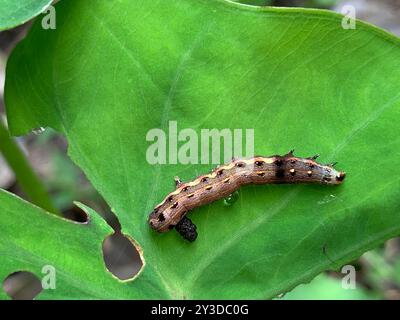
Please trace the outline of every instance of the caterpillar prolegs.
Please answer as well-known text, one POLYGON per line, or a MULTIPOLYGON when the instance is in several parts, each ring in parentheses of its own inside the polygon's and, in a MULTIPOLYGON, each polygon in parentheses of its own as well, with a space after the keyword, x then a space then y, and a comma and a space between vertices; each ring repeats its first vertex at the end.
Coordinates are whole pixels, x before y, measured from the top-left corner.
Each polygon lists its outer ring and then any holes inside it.
POLYGON ((190 210, 229 196, 243 185, 254 184, 284 184, 307 183, 337 185, 342 183, 346 174, 333 168, 335 164, 322 165, 316 162, 318 155, 306 158, 294 157, 293 150, 283 156, 275 155, 267 157, 257 156, 247 159, 234 159, 229 163, 218 167, 208 174, 200 176, 191 182, 182 183, 179 178, 175 178, 176 188, 173 192, 169 193, 161 203, 157 205, 149 217, 149 225, 158 232, 165 232, 174 228, 187 240, 194 241, 197 236, 196 227, 186 215, 190 210))

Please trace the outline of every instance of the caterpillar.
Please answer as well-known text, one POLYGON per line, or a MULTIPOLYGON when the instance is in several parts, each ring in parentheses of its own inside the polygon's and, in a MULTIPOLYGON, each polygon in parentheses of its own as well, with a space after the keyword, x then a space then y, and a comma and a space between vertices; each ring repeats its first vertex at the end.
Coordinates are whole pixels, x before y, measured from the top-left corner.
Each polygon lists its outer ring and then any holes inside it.
POLYGON ((197 237, 197 228, 186 215, 191 210, 229 196, 243 185, 254 184, 282 184, 311 183, 333 185, 340 185, 346 176, 345 172, 334 169, 335 163, 323 165, 316 162, 319 155, 306 158, 295 157, 292 150, 283 156, 275 155, 266 157, 258 156, 246 159, 234 159, 229 163, 215 168, 211 173, 199 176, 195 180, 184 183, 177 177, 175 177, 176 189, 167 195, 163 201, 153 209, 148 219, 151 228, 159 232, 165 232, 174 228, 188 241, 194 241, 197 237))

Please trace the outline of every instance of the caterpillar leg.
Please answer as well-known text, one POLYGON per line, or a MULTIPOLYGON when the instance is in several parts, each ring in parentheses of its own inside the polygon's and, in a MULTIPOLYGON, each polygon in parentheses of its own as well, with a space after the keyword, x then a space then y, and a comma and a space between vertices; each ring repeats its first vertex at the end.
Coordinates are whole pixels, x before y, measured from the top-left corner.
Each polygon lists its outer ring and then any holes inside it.
POLYGON ((175 227, 175 228, 183 238, 191 242, 193 242, 197 237, 197 233, 196 229, 198 228, 196 226, 188 217, 184 216, 179 222, 175 227))

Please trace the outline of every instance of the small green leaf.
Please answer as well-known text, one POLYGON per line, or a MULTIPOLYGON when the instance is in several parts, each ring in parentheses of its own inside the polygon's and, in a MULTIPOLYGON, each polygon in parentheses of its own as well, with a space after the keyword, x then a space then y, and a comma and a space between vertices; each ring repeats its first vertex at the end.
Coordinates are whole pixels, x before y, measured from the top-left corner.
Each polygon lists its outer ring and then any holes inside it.
MULTIPOLYGON (((400 93, 400 40, 387 33, 358 20, 355 30, 342 29, 342 16, 327 11, 253 7, 220 0, 143 0, 99 1, 62 1, 57 8, 57 29, 46 33, 37 22, 29 35, 15 50, 8 63, 5 95, 9 122, 13 134, 21 134, 40 126, 52 126, 68 138, 70 156, 84 171, 118 216, 124 231, 137 240, 142 247, 146 260, 144 271, 131 284, 133 297, 149 298, 271 298, 311 279, 324 270, 336 268, 400 233, 400 159, 397 152, 400 148, 400 93), (193 243, 184 242, 175 231, 158 235, 149 228, 146 217, 173 187, 173 177, 178 174, 185 182, 211 169, 212 165, 151 165, 146 160, 146 133, 153 128, 161 128, 167 133, 170 119, 178 121, 178 129, 193 128, 198 134, 202 128, 254 128, 255 152, 263 155, 282 154, 295 147, 300 157, 320 153, 322 162, 339 161, 339 166, 349 174, 341 187, 298 185, 248 186, 240 190, 238 200, 231 206, 224 206, 223 200, 199 209, 189 215, 198 228, 199 238, 193 243)), ((10 242, 16 234, 8 234, 6 238, 10 242)), ((99 273, 93 273, 92 278, 96 283, 99 273)), ((124 297, 115 290, 114 297, 124 297)), ((103 290, 98 295, 108 297, 103 290)))
POLYGON ((52 0, 17 0, 19 1, 11 0, 0 0, 0 31, 3 30, 12 28, 24 23, 41 13, 52 3, 52 0))
MULTIPOLYGON (((46 212, 1 189, 0 190, 0 200, 1 206, 0 217, 1 221, 0 228, 0 282, 3 282, 8 275, 17 271, 29 271, 33 273, 41 280, 48 274, 49 265, 55 269, 55 289, 44 289, 36 299, 78 299, 82 298, 93 299, 106 299, 137 298, 142 294, 132 287, 133 282, 125 282, 119 281, 106 270, 102 256, 102 243, 106 236, 112 233, 112 230, 98 214, 83 205, 79 205, 89 216, 89 222, 85 224, 80 224, 69 221, 46 212)), ((140 287, 143 280, 143 289, 148 293, 153 292, 153 298, 164 294, 148 286, 146 276, 137 281, 140 287)), ((6 293, 0 289, 0 299, 8 298, 6 293)))

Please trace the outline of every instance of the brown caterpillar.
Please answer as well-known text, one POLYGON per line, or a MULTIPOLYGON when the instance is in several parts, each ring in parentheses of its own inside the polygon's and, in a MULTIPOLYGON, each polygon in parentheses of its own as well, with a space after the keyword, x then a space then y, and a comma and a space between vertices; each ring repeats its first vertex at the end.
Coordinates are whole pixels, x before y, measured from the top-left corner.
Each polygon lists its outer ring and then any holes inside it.
POLYGON ((293 150, 283 156, 275 155, 267 157, 257 156, 247 159, 234 159, 230 163, 218 167, 208 174, 200 176, 191 182, 183 183, 176 177, 176 189, 172 192, 153 210, 148 219, 151 227, 158 232, 165 232, 175 227, 184 238, 192 242, 197 238, 196 226, 185 216, 190 210, 229 196, 243 185, 254 184, 310 183, 338 185, 342 183, 346 174, 333 168, 335 164, 321 165, 316 162, 318 155, 307 158, 294 157, 293 150))

